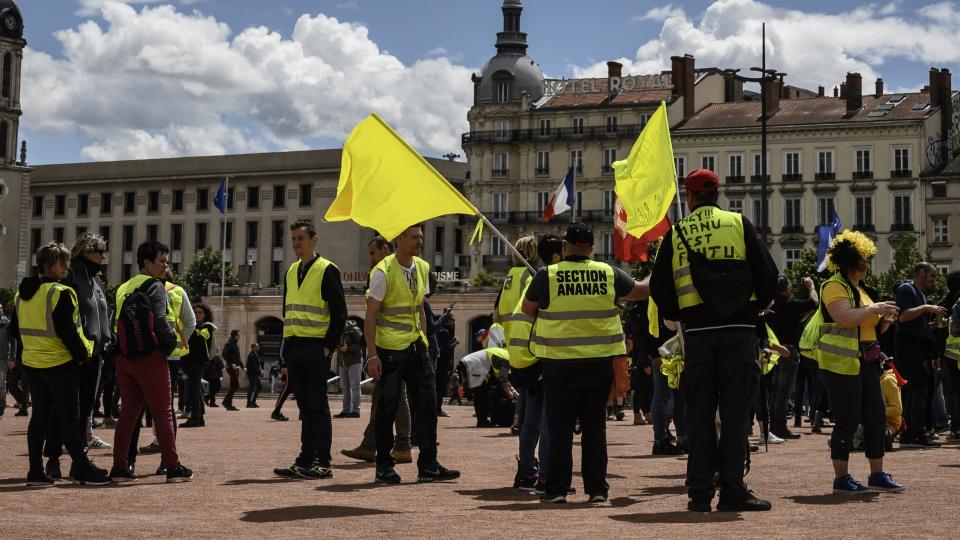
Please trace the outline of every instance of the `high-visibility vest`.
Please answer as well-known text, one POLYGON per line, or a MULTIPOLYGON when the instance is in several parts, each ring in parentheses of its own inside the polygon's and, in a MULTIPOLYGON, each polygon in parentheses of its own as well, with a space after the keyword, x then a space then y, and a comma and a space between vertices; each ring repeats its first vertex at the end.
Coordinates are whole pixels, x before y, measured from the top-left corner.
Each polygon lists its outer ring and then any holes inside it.
POLYGON ((164 287, 167 297, 167 313, 166 317, 172 328, 174 328, 177 338, 177 343, 176 347, 170 356, 179 358, 189 354, 189 349, 188 340, 184 333, 184 323, 181 317, 181 311, 186 293, 183 288, 171 282, 165 282, 164 287))
POLYGON ((486 354, 490 363, 491 368, 488 374, 488 381, 490 377, 501 380, 501 375, 502 373, 501 368, 495 367, 494 358, 498 358, 503 362, 509 363, 509 353, 506 349, 497 347, 489 347, 483 350, 486 354))
MULTIPOLYGON (((760 362, 762 374, 767 375, 777 364, 780 357, 779 353, 773 352, 770 358, 766 360, 763 359, 762 354, 760 356, 760 362)), ((780 345, 780 342, 770 326, 765 324, 768 340, 771 345, 780 345)))
POLYGON ((536 357, 556 360, 612 357, 626 354, 625 339, 616 304, 615 277, 613 269, 608 264, 587 259, 580 261, 564 261, 548 266, 549 306, 539 310, 532 340, 534 344, 533 353, 536 357))
POLYGON ((511 322, 507 332, 507 348, 511 367, 521 369, 529 367, 536 363, 539 359, 531 352, 530 344, 533 328, 534 318, 527 315, 522 311, 523 300, 529 287, 529 280, 524 287, 511 316, 511 322))
POLYGON ((55 367, 69 362, 74 356, 56 333, 53 320, 53 311, 63 294, 68 294, 72 305, 72 320, 85 347, 88 357, 92 356, 94 343, 86 337, 82 329, 76 292, 71 288, 56 282, 42 283, 35 295, 30 300, 22 299, 18 292, 15 297, 15 304, 23 350, 22 352, 23 364, 28 367, 41 369, 55 367))
MULTIPOLYGON (((820 337, 815 350, 816 359, 820 369, 843 375, 858 375, 860 370, 859 326, 851 328, 843 328, 834 322, 824 322, 820 328, 820 337)), ((837 273, 821 284, 821 298, 826 284, 832 282, 841 284, 847 294, 852 308, 856 303, 850 285, 837 273)), ((826 316, 826 306, 821 303, 820 309, 824 311, 826 316)))
MULTIPOLYGON (((960 336, 954 336, 949 334, 946 341, 944 356, 950 359, 957 361, 958 365, 960 369, 960 336)), ((956 322, 951 317, 950 326, 952 327, 956 322)))
POLYGON ((429 263, 418 257, 412 257, 416 268, 417 286, 416 291, 411 291, 404 271, 396 260, 396 256, 392 253, 375 266, 371 272, 382 271, 386 278, 387 289, 386 294, 381 303, 381 309, 376 321, 376 346, 388 350, 404 350, 419 339, 426 346, 428 342, 419 315, 419 308, 423 304, 425 290, 428 285, 429 263))
POLYGON ((300 259, 296 261, 288 268, 285 279, 285 309, 283 337, 323 338, 327 335, 330 319, 329 307, 320 294, 323 277, 327 268, 334 264, 322 257, 318 257, 308 269, 301 285, 298 279, 298 274, 301 263, 300 259))
POLYGON ((140 287, 145 282, 153 278, 144 274, 137 274, 130 279, 119 286, 116 293, 115 311, 114 318, 114 331, 117 332, 117 325, 119 318, 122 305, 126 298, 140 287))
MULTIPOLYGON (((713 206, 701 206, 692 211, 690 215, 678 222, 675 226, 681 229, 692 249, 705 255, 708 260, 747 260, 742 217, 739 213, 725 211, 713 206)), ((680 310, 702 304, 703 300, 694 285, 686 249, 675 230, 671 235, 673 252, 672 257, 672 267, 674 283, 680 310)))
POLYGON ((504 328, 505 334, 509 332, 511 321, 512 323, 515 308, 519 299, 521 299, 521 293, 525 290, 531 276, 526 267, 513 267, 509 271, 502 288, 497 306, 497 312, 500 322, 504 328))

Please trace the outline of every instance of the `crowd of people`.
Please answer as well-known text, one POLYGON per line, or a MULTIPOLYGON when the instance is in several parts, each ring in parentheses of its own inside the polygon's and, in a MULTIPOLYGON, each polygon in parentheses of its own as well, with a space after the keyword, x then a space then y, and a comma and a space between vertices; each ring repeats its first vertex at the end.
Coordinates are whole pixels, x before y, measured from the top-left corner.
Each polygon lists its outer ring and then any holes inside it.
MULTIPOLYGON (((318 233, 312 222, 298 221, 289 227, 296 259, 285 274, 282 305, 284 324, 279 363, 268 368, 272 392, 279 393, 270 418, 288 421, 281 408, 291 394, 296 401, 301 432, 299 453, 292 464, 273 469, 277 477, 318 480, 332 477, 332 418, 360 418, 363 376, 374 379, 368 423, 358 446, 340 451, 348 458, 375 463, 374 482, 393 485, 402 481, 394 465, 416 461, 418 482, 455 481, 461 473, 439 464, 437 418, 445 416, 444 403, 472 399, 477 426, 509 428, 519 438, 513 487, 538 494, 545 503, 564 503, 573 492, 573 440, 581 436, 583 486, 590 503, 608 500, 606 422, 625 420, 624 408, 633 406, 633 425, 652 425, 654 456, 688 455, 686 482, 691 512, 709 512, 719 490, 718 511, 764 511, 773 508, 745 485, 752 451, 801 438, 794 430, 806 421, 815 434, 828 429, 834 493, 905 490, 884 467, 884 454, 894 448, 936 448, 941 434, 960 440, 960 272, 947 275, 948 294, 936 305, 928 300, 940 276, 929 262, 916 265, 913 278, 886 294, 870 289, 865 280, 877 246, 863 233, 843 231, 827 250, 828 273, 791 283, 777 268, 748 218, 716 207, 720 182, 713 172, 700 169, 685 178, 689 213, 664 236, 651 271, 639 280, 625 270, 591 259, 594 239, 590 226, 574 222, 564 233, 519 238, 512 267, 492 308, 491 325, 475 334, 475 351, 459 355, 453 304, 435 313, 429 301, 437 286, 427 263, 418 257, 423 244, 422 227, 410 226, 391 243, 379 235, 369 242, 370 271, 362 326, 349 317, 338 266, 317 253, 318 233), (863 484, 849 468, 850 454, 861 450, 869 463, 869 474, 863 484), (342 392, 340 411, 332 415, 328 397, 330 371, 338 376, 342 392)), ((255 342, 243 362, 237 329, 220 350, 212 309, 188 296, 169 274, 167 246, 151 240, 136 249, 140 273, 119 287, 112 311, 98 273, 108 246, 99 235, 81 235, 72 251, 53 241, 36 251, 37 274, 20 283, 10 318, 0 311, 0 354, 10 360, 6 383, 24 416, 30 407, 27 486, 49 486, 62 477, 59 456, 65 450, 72 460, 68 476, 77 484, 98 485, 137 480, 137 452, 161 453, 160 473, 171 483, 194 478, 177 453, 177 429, 205 427, 204 408, 216 406, 224 370, 228 379, 222 406, 232 412, 241 374, 247 375, 247 408, 257 408, 265 367, 255 342), (91 431, 98 421, 114 428, 112 469, 100 469, 87 456, 87 448, 110 448, 91 431), (144 418, 153 429, 154 442, 139 448, 139 434, 144 418)))

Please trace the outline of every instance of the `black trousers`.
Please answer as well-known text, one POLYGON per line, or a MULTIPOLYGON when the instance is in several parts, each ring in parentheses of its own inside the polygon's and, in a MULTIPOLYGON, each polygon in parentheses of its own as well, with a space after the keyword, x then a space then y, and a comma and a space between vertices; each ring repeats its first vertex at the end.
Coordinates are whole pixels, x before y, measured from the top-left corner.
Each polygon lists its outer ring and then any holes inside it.
POLYGON ((932 377, 928 361, 924 357, 924 340, 903 333, 897 332, 895 345, 897 368, 908 382, 903 388, 903 397, 904 417, 907 423, 905 435, 907 439, 918 438, 924 434, 928 418, 928 387, 932 381, 932 377))
POLYGON ((424 344, 417 341, 404 350, 390 350, 378 348, 377 353, 382 363, 382 376, 377 382, 381 390, 376 408, 375 435, 377 447, 377 467, 382 468, 396 464, 390 454, 394 444, 393 426, 401 400, 402 382, 406 384, 411 415, 412 437, 416 437, 419 446, 418 467, 421 471, 437 464, 437 424, 436 381, 433 363, 424 344))
POLYGON ((478 427, 488 427, 492 425, 492 421, 493 407, 495 396, 494 390, 499 381, 491 375, 491 378, 487 379, 479 386, 473 389, 473 401, 477 424, 478 427))
MULTIPOLYGON (((95 358, 81 366, 76 367, 78 390, 78 414, 81 433, 81 440, 85 448, 92 435, 91 426, 91 417, 94 405, 98 379, 102 363, 101 358, 95 358)), ((63 441, 59 429, 59 424, 55 422, 50 425, 50 430, 47 436, 43 453, 47 458, 59 458, 62 454, 63 441)))
POLYGON ((835 422, 831 437, 831 459, 836 460, 848 461, 854 435, 859 425, 863 425, 863 438, 865 454, 868 459, 878 459, 884 457, 886 420, 885 411, 885 404, 880 383, 880 370, 877 364, 865 364, 861 361, 859 375, 842 375, 824 370, 820 370, 820 377, 829 396, 835 422))
POLYGON ((183 367, 188 379, 187 385, 188 397, 187 401, 190 411, 190 415, 191 419, 198 420, 203 418, 205 411, 205 406, 202 391, 202 385, 201 381, 204 368, 203 364, 195 363, 185 363, 183 367))
POLYGON ((100 402, 104 417, 112 417, 115 407, 115 393, 114 389, 115 383, 115 372, 112 360, 105 360, 100 370, 100 382, 99 387, 100 402))
POLYGON ((748 419, 760 376, 756 337, 754 329, 730 328, 725 330, 688 333, 684 336, 685 370, 682 375, 681 385, 687 401, 687 428, 689 456, 687 466, 688 495, 692 500, 707 501, 712 499, 715 492, 714 476, 718 473, 722 499, 736 501, 745 499, 749 494, 743 480, 744 467, 747 453, 748 419), (719 408, 721 431, 718 442, 714 420, 719 408))
POLYGON ((960 367, 957 360, 944 357, 942 360, 943 368, 946 372, 946 380, 948 384, 944 384, 944 393, 947 411, 950 415, 951 419, 950 431, 955 432, 960 432, 960 367))
POLYGON ((262 383, 259 375, 254 375, 252 376, 248 375, 247 405, 251 405, 256 404, 256 401, 261 391, 262 383))
POLYGON ((89 461, 84 452, 79 412, 79 367, 71 361, 59 366, 41 369, 24 367, 30 378, 33 408, 28 426, 28 456, 30 471, 35 472, 43 471, 43 447, 49 433, 56 432, 69 452, 74 467, 85 466, 89 461))
POLYGON ((296 401, 301 415, 301 451, 296 461, 299 466, 310 467, 316 462, 323 467, 331 467, 332 423, 327 393, 327 379, 330 363, 330 355, 325 355, 322 342, 289 339, 285 342, 284 353, 287 365, 291 389, 297 397, 296 401))
POLYGON ((544 394, 550 439, 547 476, 545 486, 547 496, 565 495, 572 482, 572 461, 573 433, 578 418, 581 426, 582 477, 587 495, 607 495, 609 487, 606 481, 607 461, 606 430, 606 404, 613 379, 613 365, 611 359, 594 359, 582 361, 542 361, 544 394))
POLYGON ((442 409, 443 401, 446 396, 448 383, 449 383, 451 372, 451 359, 438 358, 438 360, 435 372, 437 413, 439 413, 442 409))
POLYGON ((208 380, 208 394, 206 397, 206 401, 213 407, 216 403, 216 394, 220 391, 222 384, 222 377, 217 377, 212 380, 208 380))

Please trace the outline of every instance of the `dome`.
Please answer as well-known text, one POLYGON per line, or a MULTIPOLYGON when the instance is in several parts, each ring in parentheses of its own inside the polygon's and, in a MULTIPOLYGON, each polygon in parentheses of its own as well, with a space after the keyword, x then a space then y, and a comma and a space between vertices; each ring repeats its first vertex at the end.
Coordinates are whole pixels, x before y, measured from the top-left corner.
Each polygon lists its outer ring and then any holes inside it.
POLYGON ((483 68, 477 94, 477 104, 485 104, 502 102, 498 95, 498 89, 499 83, 508 83, 508 97, 507 102, 519 102, 522 93, 526 92, 534 102, 541 98, 544 92, 544 76, 539 66, 533 59, 526 55, 508 54, 497 54, 483 68))

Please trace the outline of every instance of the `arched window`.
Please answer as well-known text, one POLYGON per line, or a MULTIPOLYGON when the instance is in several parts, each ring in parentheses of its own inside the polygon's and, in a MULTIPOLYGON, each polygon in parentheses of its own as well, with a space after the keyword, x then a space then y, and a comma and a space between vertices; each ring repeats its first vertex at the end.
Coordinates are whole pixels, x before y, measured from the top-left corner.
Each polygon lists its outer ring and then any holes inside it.
POLYGON ((8 157, 8 149, 9 145, 8 138, 8 123, 5 121, 0 122, 0 159, 5 161, 8 157))
POLYGON ((10 52, 8 52, 3 56, 2 69, 2 84, 0 84, 0 97, 5 98, 11 98, 12 70, 12 56, 10 52))

